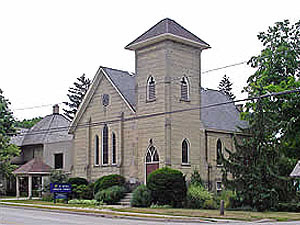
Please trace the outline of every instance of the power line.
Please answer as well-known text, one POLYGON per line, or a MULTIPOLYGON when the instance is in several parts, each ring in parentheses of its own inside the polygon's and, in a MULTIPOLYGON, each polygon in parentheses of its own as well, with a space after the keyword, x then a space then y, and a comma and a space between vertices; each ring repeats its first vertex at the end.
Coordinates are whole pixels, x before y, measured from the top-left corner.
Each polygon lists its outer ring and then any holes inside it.
MULTIPOLYGON (((236 100, 210 104, 208 105, 188 108, 175 110, 164 112, 162 112, 147 114, 136 116, 131 116, 123 119, 120 112, 120 116, 114 119, 94 122, 90 123, 85 123, 79 124, 75 127, 69 126, 58 127, 56 128, 42 129, 36 132, 19 134, 20 136, 24 135, 28 135, 47 134, 52 133, 63 132, 71 128, 82 127, 89 127, 98 126, 106 124, 118 123, 123 122, 136 120, 155 117, 157 116, 161 116, 170 114, 179 113, 196 110, 199 110, 213 107, 217 107, 228 104, 232 104, 246 101, 250 101, 259 99, 264 98, 271 97, 300 92, 300 88, 295 88, 297 89, 282 91, 283 92, 270 93, 262 95, 255 97, 247 98, 236 100)), ((7 135, 15 135, 11 133, 7 135)))

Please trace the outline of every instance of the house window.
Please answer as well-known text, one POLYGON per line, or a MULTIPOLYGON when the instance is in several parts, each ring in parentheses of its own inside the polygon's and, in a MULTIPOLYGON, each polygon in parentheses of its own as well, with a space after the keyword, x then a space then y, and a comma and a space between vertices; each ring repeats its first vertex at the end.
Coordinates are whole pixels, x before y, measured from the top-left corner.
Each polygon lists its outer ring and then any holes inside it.
POLYGON ((154 101, 156 98, 156 89, 155 84, 156 86, 154 78, 151 75, 148 79, 147 84, 147 101, 154 101))
POLYGON ((189 82, 187 77, 182 77, 181 82, 181 96, 180 100, 185 101, 189 101, 190 99, 189 92, 190 94, 189 82))
POLYGON ((187 139, 183 140, 182 145, 182 164, 188 164, 189 162, 189 144, 187 140, 185 140, 187 139))
POLYGON ((63 153, 57 153, 59 154, 54 154, 54 168, 57 169, 63 169, 63 153))
POLYGON ((148 163, 155 162, 159 162, 159 155, 155 147, 154 146, 150 146, 148 149, 146 156, 146 162, 148 163))
POLYGON ((108 164, 108 129, 107 125, 104 125, 104 127, 102 133, 102 163, 103 165, 108 164))
POLYGON ((94 145, 95 149, 95 165, 99 165, 99 138, 97 134, 95 137, 95 147, 94 145))
POLYGON ((222 159, 221 161, 222 153, 222 144, 220 140, 221 139, 218 139, 216 148, 217 158, 217 166, 223 165, 222 164, 222 159))
POLYGON ((116 137, 115 133, 112 133, 112 164, 116 164, 116 137))

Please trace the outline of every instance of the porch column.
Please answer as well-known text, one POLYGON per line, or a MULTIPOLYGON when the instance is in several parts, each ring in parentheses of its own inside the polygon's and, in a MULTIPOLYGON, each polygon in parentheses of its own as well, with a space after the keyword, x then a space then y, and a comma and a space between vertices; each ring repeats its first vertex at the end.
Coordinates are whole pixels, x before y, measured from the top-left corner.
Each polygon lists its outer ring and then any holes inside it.
POLYGON ((32 175, 29 175, 28 180, 28 198, 31 199, 32 197, 32 175))
POLYGON ((16 197, 19 198, 20 197, 19 184, 19 177, 17 174, 16 179, 16 197))

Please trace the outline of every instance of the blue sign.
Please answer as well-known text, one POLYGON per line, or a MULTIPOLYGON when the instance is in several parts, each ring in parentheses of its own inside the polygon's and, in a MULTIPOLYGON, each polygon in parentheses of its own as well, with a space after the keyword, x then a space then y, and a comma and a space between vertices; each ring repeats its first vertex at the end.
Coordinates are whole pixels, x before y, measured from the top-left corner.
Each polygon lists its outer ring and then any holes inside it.
POLYGON ((72 188, 71 184, 54 183, 50 183, 50 192, 53 193, 71 193, 72 189, 72 188))
POLYGON ((68 199, 68 198, 67 194, 58 193, 54 195, 54 198, 57 199, 68 199))

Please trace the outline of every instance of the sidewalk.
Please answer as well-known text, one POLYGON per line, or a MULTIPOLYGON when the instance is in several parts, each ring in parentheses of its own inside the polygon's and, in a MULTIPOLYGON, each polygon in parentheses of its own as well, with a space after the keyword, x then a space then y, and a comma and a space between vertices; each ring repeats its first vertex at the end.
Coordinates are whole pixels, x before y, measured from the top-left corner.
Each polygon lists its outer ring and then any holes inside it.
POLYGON ((78 214, 92 216, 97 216, 111 218, 122 218, 138 220, 156 221, 165 222, 173 222, 196 223, 204 223, 227 222, 232 222, 232 220, 228 220, 205 218, 196 217, 180 216, 166 215, 156 214, 140 213, 130 212, 121 212, 112 210, 113 208, 118 209, 126 207, 115 205, 107 205, 100 209, 90 208, 73 207, 69 207, 54 205, 27 204, 25 203, 17 203, 6 201, 7 200, 22 200, 21 198, 17 199, 8 199, 0 199, 0 205, 5 205, 7 206, 29 208, 36 210, 45 210, 49 211, 50 210, 56 212, 74 214, 78 214))

